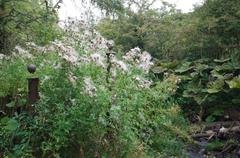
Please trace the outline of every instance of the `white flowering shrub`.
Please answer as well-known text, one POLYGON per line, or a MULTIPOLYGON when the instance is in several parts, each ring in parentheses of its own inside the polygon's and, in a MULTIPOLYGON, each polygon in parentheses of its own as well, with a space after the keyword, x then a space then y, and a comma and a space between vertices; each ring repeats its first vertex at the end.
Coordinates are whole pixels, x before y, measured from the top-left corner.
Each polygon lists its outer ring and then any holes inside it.
POLYGON ((137 47, 137 48, 132 49, 123 56, 124 59, 128 61, 132 64, 143 70, 145 73, 149 73, 149 71, 151 67, 153 64, 151 55, 148 52, 144 51, 142 52, 140 48, 137 47))
MULTIPOLYGON (((34 119, 27 115, 21 114, 9 119, 13 119, 16 125, 16 129, 9 131, 5 130, 0 133, 0 151, 4 151, 5 156, 18 154, 18 157, 25 157, 28 155, 46 157, 64 157, 64 155, 71 157, 128 157, 140 155, 143 157, 158 157, 165 154, 176 156, 183 155, 182 144, 181 140, 189 139, 181 132, 186 128, 186 121, 179 115, 180 111, 178 107, 170 96, 174 91, 176 84, 167 80, 162 83, 153 83, 148 73, 151 66, 153 65, 151 57, 148 52, 142 52, 139 48, 135 48, 126 53, 123 57, 119 57, 112 50, 114 43, 105 39, 91 27, 87 26, 83 21, 79 22, 71 22, 65 30, 65 37, 60 41, 55 41, 44 47, 38 46, 33 43, 27 43, 26 46, 16 46, 16 52, 13 56, 6 60, 5 56, 1 57, 0 86, 5 87, 0 96, 22 94, 25 97, 27 93, 26 84, 26 78, 39 76, 40 80, 40 100, 35 106, 35 111, 34 119), (26 70, 26 65, 32 63, 36 64, 37 70, 35 74, 29 74, 26 70), (13 137, 21 141, 16 143, 13 147, 6 141, 13 137), (21 135, 14 135, 15 131, 26 132, 28 137, 21 135), (15 146, 22 146, 21 153, 15 146), (163 141, 167 144, 161 147, 163 141), (34 134, 38 134, 38 139, 34 134), (175 138, 178 134, 179 139, 175 138)), ((7 128, 7 122, 0 124, 3 129, 7 128)), ((13 102, 17 106, 18 102, 13 102)))

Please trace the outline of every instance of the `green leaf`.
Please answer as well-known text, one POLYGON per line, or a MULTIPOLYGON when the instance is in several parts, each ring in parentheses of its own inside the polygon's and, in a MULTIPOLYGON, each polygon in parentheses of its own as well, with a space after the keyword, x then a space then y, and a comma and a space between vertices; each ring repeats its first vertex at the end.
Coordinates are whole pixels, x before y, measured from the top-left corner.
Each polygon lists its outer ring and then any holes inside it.
POLYGON ((19 126, 19 125, 18 121, 14 119, 10 119, 10 121, 9 119, 5 127, 4 128, 9 131, 15 131, 19 126))
POLYGON ((183 76, 178 76, 182 79, 180 80, 187 81, 192 80, 192 77, 191 77, 187 75, 181 75, 183 76))
POLYGON ((208 89, 208 91, 207 89, 208 93, 213 94, 213 93, 217 93, 221 90, 217 89, 208 89))
POLYGON ((184 73, 194 69, 193 65, 192 67, 183 67, 174 71, 177 73, 184 73))
POLYGON ((228 84, 231 89, 240 89, 240 76, 234 78, 230 81, 227 81, 228 84))
POLYGON ((11 102, 6 105, 6 106, 10 108, 12 108, 16 105, 15 104, 14 102, 11 102))
POLYGON ((221 74, 215 69, 211 71, 212 77, 215 77, 219 79, 224 79, 224 76, 221 74))
POLYGON ((197 72, 192 72, 194 73, 190 73, 190 75, 192 78, 200 76, 199 75, 199 73, 197 72))
POLYGON ((213 115, 211 115, 207 117, 205 121, 208 123, 214 122, 216 119, 213 115))
POLYGON ((198 95, 194 96, 194 100, 200 105, 202 105, 205 101, 209 95, 208 94, 206 95, 202 94, 204 95, 198 95))
POLYGON ((166 71, 168 69, 164 68, 163 68, 159 66, 155 67, 153 67, 152 70, 152 72, 156 74, 160 74, 166 71))
POLYGON ((217 80, 213 82, 210 82, 208 86, 207 92, 211 94, 220 92, 221 90, 222 92, 225 83, 224 80, 220 79, 222 80, 217 80))
POLYGON ((10 119, 8 117, 4 117, 0 119, 0 123, 5 125, 8 121, 10 119))
POLYGON ((212 114, 214 116, 223 116, 224 114, 224 110, 220 109, 215 110, 212 114))
POLYGON ((183 97, 187 98, 191 98, 194 97, 193 93, 189 92, 188 90, 184 90, 183 93, 183 97))
POLYGON ((214 62, 219 63, 224 63, 230 61, 230 58, 226 58, 228 59, 214 59, 214 62))
POLYGON ((196 64, 196 66, 195 70, 200 71, 201 71, 205 70, 209 68, 209 66, 205 64, 196 64))
POLYGON ((178 69, 174 71, 177 73, 184 73, 194 69, 194 66, 191 66, 192 63, 190 62, 186 62, 178 69))

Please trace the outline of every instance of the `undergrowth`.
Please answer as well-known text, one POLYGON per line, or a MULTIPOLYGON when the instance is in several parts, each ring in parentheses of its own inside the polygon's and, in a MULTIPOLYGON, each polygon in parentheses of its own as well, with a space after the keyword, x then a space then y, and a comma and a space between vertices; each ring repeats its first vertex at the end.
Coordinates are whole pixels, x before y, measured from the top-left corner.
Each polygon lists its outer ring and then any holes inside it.
POLYGON ((1 97, 8 95, 13 98, 20 94, 20 101, 9 103, 8 110, 12 110, 16 107, 20 107, 23 109, 28 105, 26 100, 27 92, 27 78, 38 76, 41 82, 40 89, 41 100, 34 105, 34 114, 30 115, 24 110, 8 114, 1 109, 0 132, 0 150, 4 157, 90 157, 182 157, 186 156, 185 146, 184 142, 190 141, 187 135, 188 124, 182 115, 179 107, 171 96, 175 93, 176 85, 170 77, 162 82, 157 82, 149 88, 140 88, 138 82, 132 78, 142 72, 136 69, 129 73, 117 72, 118 75, 115 80, 108 83, 106 80, 106 71, 93 63, 86 64, 79 67, 72 65, 60 58, 53 51, 52 53, 35 55, 35 58, 29 59, 12 58, 4 60, 0 65, 1 69, 0 73, 1 97), (37 72, 33 75, 27 73, 26 68, 26 63, 33 63, 37 65, 37 72), (86 81, 86 77, 92 79, 92 83, 95 87, 90 88, 91 95, 87 92, 86 81))

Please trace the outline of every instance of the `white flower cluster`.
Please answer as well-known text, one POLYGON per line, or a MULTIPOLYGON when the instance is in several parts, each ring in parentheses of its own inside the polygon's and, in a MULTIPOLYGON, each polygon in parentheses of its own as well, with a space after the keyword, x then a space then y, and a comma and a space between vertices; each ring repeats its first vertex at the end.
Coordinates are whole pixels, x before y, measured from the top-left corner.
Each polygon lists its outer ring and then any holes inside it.
POLYGON ((79 63, 79 56, 76 50, 72 47, 65 44, 61 41, 56 41, 52 42, 52 43, 55 49, 55 51, 57 51, 60 56, 68 62, 74 64, 74 65, 78 65, 79 63))
POLYGON ((117 59, 115 55, 113 54, 111 54, 111 61, 109 62, 111 62, 113 67, 111 68, 116 69, 117 69, 117 68, 124 72, 128 72, 129 70, 127 65, 124 61, 117 59))
POLYGON ((37 45, 33 42, 29 42, 27 43, 26 44, 26 45, 29 51, 30 50, 34 50, 38 52, 45 53, 50 50, 49 49, 49 48, 43 46, 39 46, 37 45))
POLYGON ((73 73, 70 72, 68 75, 68 79, 75 88, 77 83, 76 82, 78 78, 77 79, 77 75, 76 77, 73 73))
POLYGON ((76 45, 80 47, 84 52, 92 54, 92 53, 96 53, 104 55, 107 49, 108 49, 108 45, 109 41, 107 40, 98 33, 89 23, 82 20, 78 21, 74 21, 70 19, 66 23, 66 33, 67 35, 64 41, 72 45, 76 45))
POLYGON ((139 68, 143 70, 146 73, 148 73, 150 69, 153 64, 151 55, 148 52, 144 51, 142 52, 140 48, 137 47, 132 49, 124 55, 123 58, 128 61, 135 65, 139 68))
POLYGON ((21 57, 30 59, 33 58, 33 55, 28 52, 30 51, 25 50, 25 49, 18 45, 16 46, 15 47, 15 51, 11 54, 14 56, 21 56, 21 57))
POLYGON ((111 70, 112 76, 116 77, 116 69, 120 69, 121 71, 125 72, 129 71, 128 65, 123 61, 118 59, 115 55, 115 53, 110 49, 112 49, 114 45, 114 41, 110 40, 107 40, 103 37, 95 30, 91 27, 89 27, 89 24, 84 22, 85 21, 73 22, 69 21, 67 26, 67 30, 66 31, 68 35, 67 37, 73 39, 65 41, 72 45, 77 45, 84 51, 82 52, 86 54, 81 54, 80 60, 81 60, 83 64, 87 63, 92 62, 101 67, 105 69, 106 69, 108 64, 107 61, 107 53, 110 53, 110 61, 112 64, 111 70))
MULTIPOLYGON (((57 41, 57 40, 50 43, 50 44, 44 47, 43 46, 39 46, 32 42, 26 43, 26 47, 24 47, 24 48, 18 45, 15 47, 15 51, 11 54, 14 56, 30 59, 35 57, 34 56, 33 54, 34 52, 41 53, 45 53, 54 52, 58 53, 59 56, 68 62, 75 65, 78 65, 81 59, 79 56, 79 54, 74 48, 63 41, 57 41)), ((48 61, 43 61, 46 62, 48 61)))
POLYGON ((139 76, 135 76, 133 79, 139 83, 139 87, 142 88, 150 88, 151 84, 152 86, 152 81, 150 81, 146 79, 142 78, 144 77, 139 76))
POLYGON ((0 60, 2 60, 6 58, 6 55, 0 53, 0 60))
POLYGON ((103 67, 101 68, 106 68, 105 60, 103 56, 102 55, 98 53, 95 53, 90 55, 91 59, 92 62, 96 63, 96 65, 103 67))
POLYGON ((84 92, 91 97, 95 97, 96 95, 97 89, 94 85, 93 81, 92 81, 91 77, 85 77, 84 80, 84 92))
POLYGON ((51 79, 51 77, 46 75, 42 81, 41 82, 42 85, 44 83, 51 79))

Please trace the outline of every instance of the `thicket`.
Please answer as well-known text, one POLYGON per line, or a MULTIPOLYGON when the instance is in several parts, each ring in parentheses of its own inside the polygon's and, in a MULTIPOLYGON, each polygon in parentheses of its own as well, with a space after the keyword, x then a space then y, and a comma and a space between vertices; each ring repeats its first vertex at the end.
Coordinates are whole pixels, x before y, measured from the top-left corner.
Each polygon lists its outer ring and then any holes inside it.
MULTIPOLYGON (((61 30, 62 37, 54 41, 48 40, 42 45, 31 39, 40 37, 28 33, 28 27, 22 32, 31 37, 23 42, 17 40, 15 45, 5 53, 0 55, 0 98, 1 102, 0 115, 0 154, 4 157, 166 157, 170 156, 185 157, 186 153, 184 141, 190 141, 187 134, 188 124, 181 113, 181 109, 171 96, 176 92, 176 85, 174 76, 169 77, 162 83, 158 82, 152 83, 149 70, 152 63, 150 54, 137 48, 131 50, 124 57, 120 57, 110 50, 111 41, 106 40, 85 23, 79 22, 69 22, 66 26, 65 31, 61 30), (28 77, 40 77, 40 101, 33 105, 29 105, 27 99, 27 81, 28 77), (26 67, 29 63, 35 63, 37 70, 35 74, 28 74, 26 67)), ((41 34, 44 39, 49 35, 41 34)), ((18 38, 18 32, 14 32, 18 38)))
POLYGON ((93 4, 102 9, 105 15, 95 28, 82 21, 69 21, 62 30, 58 26, 57 10, 61 1, 54 2, 42 0, 0 0, 0 106, 0 157, 129 157, 187 157, 187 143, 193 141, 188 137, 189 125, 187 119, 193 122, 201 121, 238 120, 239 116, 240 63, 239 50, 239 43, 240 3, 236 0, 230 0, 226 3, 222 0, 207 0, 190 13, 182 13, 166 2, 160 9, 152 9, 154 1, 140 0, 91 0, 93 4), (27 100, 27 77, 40 77, 40 100, 31 107, 27 100), (31 63, 35 63, 37 70, 35 74, 28 74, 26 66, 31 63), (34 110, 29 113, 29 107, 34 110))
POLYGON ((152 89, 145 89, 139 88, 138 82, 133 80, 134 74, 118 74, 115 84, 111 85, 111 90, 109 90, 105 79, 106 73, 99 67, 91 64, 79 67, 71 66, 64 62, 55 55, 51 55, 36 56, 35 60, 27 61, 12 59, 1 65, 1 77, 4 73, 4 78, 0 77, 1 85, 6 84, 4 89, 1 88, 1 92, 10 95, 14 98, 20 95, 20 99, 12 99, 13 101, 7 104, 7 111, 14 111, 15 107, 23 110, 19 113, 15 112, 10 115, 1 114, 0 149, 4 157, 30 157, 34 156, 47 157, 100 157, 104 156, 117 157, 149 157, 185 156, 183 140, 188 141, 188 137, 185 132, 187 129, 187 124, 181 115, 181 111, 177 105, 170 97, 173 92, 170 90, 175 88, 174 83, 167 81, 163 83, 157 83, 152 89), (23 111, 27 108, 26 94, 26 63, 30 62, 36 63, 38 70, 37 76, 39 76, 42 82, 40 91, 41 93, 41 99, 35 106, 34 117, 23 111), (84 84, 85 76, 91 77, 97 88, 92 92, 97 94, 92 97, 84 93, 84 89, 87 88, 84 84), (69 78, 69 74, 77 77, 76 83, 72 83, 69 78), (61 68, 54 68, 53 65, 61 63, 61 68), (42 59, 49 59, 44 62, 44 67, 41 67, 42 59), (10 93, 9 89, 16 93, 10 93))

